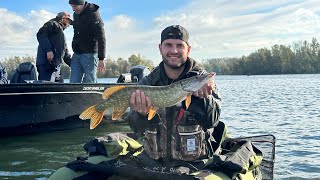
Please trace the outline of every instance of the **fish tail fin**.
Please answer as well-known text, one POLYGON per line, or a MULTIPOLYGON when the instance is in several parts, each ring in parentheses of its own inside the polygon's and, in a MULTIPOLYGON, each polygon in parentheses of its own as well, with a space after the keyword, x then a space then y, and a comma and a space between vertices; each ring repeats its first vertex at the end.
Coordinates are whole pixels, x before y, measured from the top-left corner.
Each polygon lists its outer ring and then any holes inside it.
POLYGON ((96 108, 95 106, 92 106, 90 107, 85 110, 80 114, 79 118, 83 120, 90 119, 90 129, 94 129, 97 125, 99 125, 102 120, 102 119, 104 115, 104 110, 103 112, 99 112, 96 108))

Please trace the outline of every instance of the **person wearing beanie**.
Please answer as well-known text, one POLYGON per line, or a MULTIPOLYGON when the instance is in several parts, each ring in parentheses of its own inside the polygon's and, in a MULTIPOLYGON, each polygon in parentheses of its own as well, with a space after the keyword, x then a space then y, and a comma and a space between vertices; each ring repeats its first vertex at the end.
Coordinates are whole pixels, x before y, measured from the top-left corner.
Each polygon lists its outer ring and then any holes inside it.
POLYGON ((70 14, 67 12, 59 12, 56 17, 50 20, 43 25, 36 34, 39 44, 37 52, 36 64, 38 73, 38 79, 41 80, 51 81, 58 82, 62 82, 63 80, 61 77, 60 70, 62 62, 63 61, 70 66, 71 56, 68 50, 65 38, 64 31, 72 22, 70 14))
POLYGON ((101 72, 105 71, 105 65, 104 60, 106 56, 106 38, 105 34, 104 25, 99 12, 99 6, 95 4, 87 2, 83 0, 69 0, 69 4, 74 12, 73 17, 74 21, 73 22, 74 34, 72 44, 73 51, 74 53, 72 57, 71 64, 71 68, 70 83, 97 83, 97 70, 101 72))
POLYGON ((69 0, 69 4, 76 5, 84 5, 85 3, 85 1, 83 0, 69 0))

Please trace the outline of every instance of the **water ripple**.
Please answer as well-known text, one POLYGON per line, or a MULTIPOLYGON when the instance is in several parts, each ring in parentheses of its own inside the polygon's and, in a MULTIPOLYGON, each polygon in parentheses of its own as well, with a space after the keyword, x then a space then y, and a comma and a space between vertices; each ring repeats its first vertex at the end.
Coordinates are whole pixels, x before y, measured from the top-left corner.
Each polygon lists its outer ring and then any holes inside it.
MULTIPOLYGON (((221 119, 228 127, 228 131, 233 137, 258 135, 265 134, 273 134, 276 138, 276 154, 274 176, 276 180, 281 179, 295 180, 316 179, 320 177, 320 134, 319 136, 320 128, 319 124, 320 114, 320 74, 315 75, 281 75, 259 76, 216 76, 216 82, 222 97, 222 106, 221 119)), ((99 126, 93 131, 86 129, 76 129, 71 131, 50 133, 37 136, 27 136, 19 138, 11 138, 7 140, 0 140, 1 147, 0 154, 6 154, 6 156, 0 156, 0 178, 33 179, 44 180, 55 170, 63 166, 68 162, 73 161, 78 156, 85 156, 82 145, 89 140, 97 136, 103 135, 107 132, 113 132, 122 130, 129 131, 129 127, 122 127, 115 125, 111 126, 99 126)))
POLYGON ((39 171, 41 172, 32 171, 28 172, 28 171, 10 172, 6 171, 0 171, 0 176, 9 177, 14 177, 27 176, 42 175, 49 175, 53 172, 51 171, 39 171))
POLYGON ((262 133, 271 133, 277 137, 276 146, 275 179, 311 179, 316 177, 320 178, 320 156, 319 152, 320 142, 320 138, 319 134, 320 130, 319 122, 320 112, 320 74, 314 75, 306 75, 252 76, 248 77, 242 76, 217 76, 216 81, 222 95, 223 107, 222 106, 221 120, 228 125, 230 133, 235 136, 262 133))

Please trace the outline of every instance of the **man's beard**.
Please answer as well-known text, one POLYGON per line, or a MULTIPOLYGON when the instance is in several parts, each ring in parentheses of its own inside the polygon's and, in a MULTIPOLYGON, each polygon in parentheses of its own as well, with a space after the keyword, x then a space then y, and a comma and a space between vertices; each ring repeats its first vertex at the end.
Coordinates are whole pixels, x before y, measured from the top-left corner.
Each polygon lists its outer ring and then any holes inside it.
POLYGON ((61 21, 59 23, 62 27, 64 31, 68 26, 67 25, 67 24, 61 21))
POLYGON ((186 62, 187 61, 181 62, 181 63, 177 65, 173 65, 169 63, 171 61, 169 60, 164 56, 162 54, 162 58, 165 65, 170 68, 176 70, 184 68, 184 66, 186 62))

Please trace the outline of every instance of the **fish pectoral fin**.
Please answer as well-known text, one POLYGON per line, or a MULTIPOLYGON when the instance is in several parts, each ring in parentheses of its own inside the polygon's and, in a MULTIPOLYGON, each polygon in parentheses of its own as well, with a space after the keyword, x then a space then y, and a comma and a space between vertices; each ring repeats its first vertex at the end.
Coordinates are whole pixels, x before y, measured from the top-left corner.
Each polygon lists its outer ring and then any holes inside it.
POLYGON ((191 96, 193 95, 188 95, 185 101, 185 105, 187 110, 190 105, 191 103, 191 96))
POLYGON ((92 106, 90 107, 85 110, 80 114, 79 118, 83 120, 90 119, 90 129, 94 129, 97 125, 99 125, 102 120, 102 119, 104 115, 104 111, 102 112, 97 111, 96 107, 94 106, 92 106))
POLYGON ((112 120, 116 120, 120 118, 125 112, 128 107, 113 107, 112 116, 112 120))
POLYGON ((150 120, 156 115, 156 111, 157 109, 153 107, 152 106, 149 110, 148 115, 148 120, 150 120))
POLYGON ((103 99, 107 99, 114 93, 118 91, 127 87, 128 86, 112 86, 114 87, 107 88, 104 92, 102 96, 103 99))

